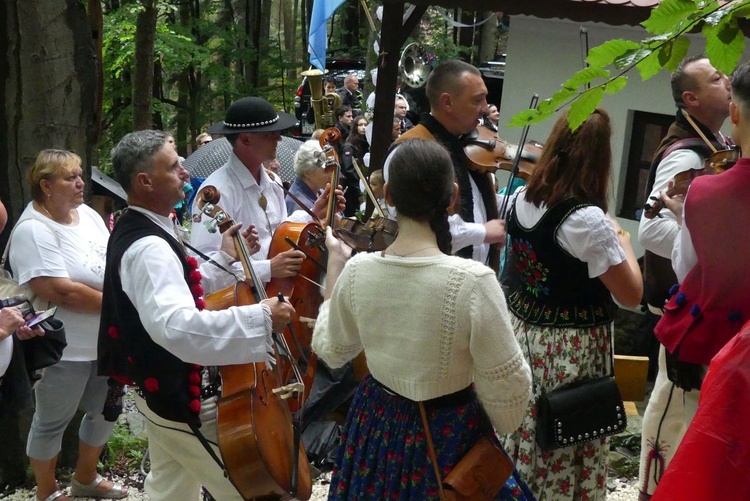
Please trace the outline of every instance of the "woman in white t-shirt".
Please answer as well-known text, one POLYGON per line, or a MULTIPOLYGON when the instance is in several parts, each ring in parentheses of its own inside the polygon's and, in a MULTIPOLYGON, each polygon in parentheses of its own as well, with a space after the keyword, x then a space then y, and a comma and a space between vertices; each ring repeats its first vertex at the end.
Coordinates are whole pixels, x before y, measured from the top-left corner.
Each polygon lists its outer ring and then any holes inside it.
POLYGON ((106 377, 97 376, 97 343, 108 232, 100 216, 83 203, 84 187, 80 157, 71 152, 60 150, 42 150, 27 175, 33 201, 26 207, 14 229, 10 245, 10 264, 20 284, 27 284, 39 296, 57 305, 57 316, 65 325, 67 344, 60 362, 43 370, 42 377, 35 387, 36 407, 27 444, 27 451, 37 484, 37 499, 65 501, 67 497, 55 480, 55 468, 64 430, 80 405, 86 413, 79 428, 79 455, 70 495, 117 499, 127 496, 127 490, 99 476, 96 467, 102 449, 111 433, 114 423, 105 421, 102 414, 108 388, 106 377))

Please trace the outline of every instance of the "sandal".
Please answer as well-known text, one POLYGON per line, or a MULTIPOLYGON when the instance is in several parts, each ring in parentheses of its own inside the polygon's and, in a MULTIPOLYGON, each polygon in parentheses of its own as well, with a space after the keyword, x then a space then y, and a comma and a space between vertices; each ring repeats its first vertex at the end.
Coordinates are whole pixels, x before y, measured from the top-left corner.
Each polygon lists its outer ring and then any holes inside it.
POLYGON ((65 496, 65 491, 61 489, 62 490, 57 490, 48 496, 43 500, 39 500, 38 496, 36 499, 40 501, 53 501, 57 499, 62 496, 65 496))
POLYGON ((74 478, 72 479, 70 497, 83 497, 109 499, 120 499, 126 497, 128 493, 121 484, 114 484, 110 489, 103 491, 98 489, 99 484, 106 480, 100 475, 98 473, 94 481, 88 484, 84 484, 74 478))

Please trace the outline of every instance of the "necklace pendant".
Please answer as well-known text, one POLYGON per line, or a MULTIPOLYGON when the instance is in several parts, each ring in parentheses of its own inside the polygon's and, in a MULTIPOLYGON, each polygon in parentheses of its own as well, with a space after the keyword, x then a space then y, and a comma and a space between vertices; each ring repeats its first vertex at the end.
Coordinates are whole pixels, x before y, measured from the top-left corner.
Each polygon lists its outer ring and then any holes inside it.
POLYGON ((259 198, 258 201, 259 205, 264 212, 266 211, 267 207, 267 200, 264 194, 265 193, 261 193, 259 198))

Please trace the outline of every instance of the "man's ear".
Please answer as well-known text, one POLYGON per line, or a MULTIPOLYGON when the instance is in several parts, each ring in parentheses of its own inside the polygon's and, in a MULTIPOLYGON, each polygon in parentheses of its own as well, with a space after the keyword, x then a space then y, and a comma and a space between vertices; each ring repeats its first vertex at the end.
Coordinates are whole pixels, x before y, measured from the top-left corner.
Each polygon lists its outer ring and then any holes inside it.
POLYGON ((699 104, 697 96, 693 91, 683 91, 682 95, 682 99, 683 101, 686 105, 695 106, 699 104))
POLYGON ((134 186, 138 186, 146 189, 150 191, 152 188, 152 180, 150 175, 146 172, 138 172, 135 176, 133 184, 134 186))
POLYGON ((386 182, 383 186, 384 196, 384 198, 388 206, 395 207, 392 201, 388 188, 390 184, 386 182))
POLYGON ((450 93, 444 92, 439 96, 438 101, 441 107, 445 108, 446 109, 451 109, 452 107, 452 97, 450 93))
POLYGON ((730 101, 729 109, 730 113, 730 120, 732 125, 736 125, 740 122, 739 121, 741 111, 734 101, 730 101))

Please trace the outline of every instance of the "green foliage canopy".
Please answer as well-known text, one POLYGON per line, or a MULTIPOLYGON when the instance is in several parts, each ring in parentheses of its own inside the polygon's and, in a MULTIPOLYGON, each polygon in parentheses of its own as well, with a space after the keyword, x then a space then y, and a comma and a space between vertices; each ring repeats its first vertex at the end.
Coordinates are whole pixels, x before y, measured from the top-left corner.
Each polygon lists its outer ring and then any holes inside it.
POLYGON ((663 0, 651 13, 650 17, 641 24, 651 36, 639 42, 619 39, 610 40, 590 50, 586 59, 587 67, 577 72, 561 85, 561 89, 549 98, 542 101, 536 109, 528 109, 511 118, 509 126, 521 126, 544 121, 562 108, 569 105, 568 124, 575 131, 601 103, 605 94, 615 94, 627 85, 627 73, 636 67, 642 80, 646 81, 664 69, 673 72, 687 53, 690 43, 685 34, 700 29, 706 40, 706 55, 717 69, 728 74, 736 68, 744 49, 745 38, 738 25, 738 20, 750 18, 750 0, 732 0, 726 3, 715 0, 663 0))

